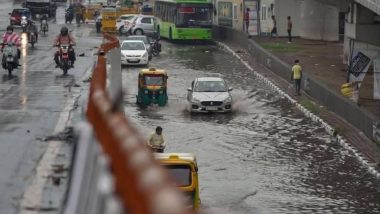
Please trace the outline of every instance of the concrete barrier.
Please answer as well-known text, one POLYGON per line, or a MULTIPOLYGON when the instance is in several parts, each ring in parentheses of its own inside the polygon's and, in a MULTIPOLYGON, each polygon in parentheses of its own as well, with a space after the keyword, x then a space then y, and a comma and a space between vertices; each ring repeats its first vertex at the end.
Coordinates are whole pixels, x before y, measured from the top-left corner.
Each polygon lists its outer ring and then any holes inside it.
MULTIPOLYGON (((364 133, 369 138, 375 141, 377 140, 374 136, 374 127, 380 120, 375 115, 360 107, 346 98, 341 96, 334 91, 330 89, 324 84, 314 78, 310 75, 308 75, 306 70, 303 76, 303 80, 302 89, 312 97, 330 110, 343 118, 364 133), (307 84, 303 83, 307 82, 307 84)), ((263 48, 251 39, 249 39, 245 33, 229 28, 218 26, 213 26, 213 37, 218 41, 232 43, 242 49, 245 49, 252 56, 254 56, 257 62, 265 66, 277 75, 290 82, 290 74, 291 66, 269 52, 263 48)))

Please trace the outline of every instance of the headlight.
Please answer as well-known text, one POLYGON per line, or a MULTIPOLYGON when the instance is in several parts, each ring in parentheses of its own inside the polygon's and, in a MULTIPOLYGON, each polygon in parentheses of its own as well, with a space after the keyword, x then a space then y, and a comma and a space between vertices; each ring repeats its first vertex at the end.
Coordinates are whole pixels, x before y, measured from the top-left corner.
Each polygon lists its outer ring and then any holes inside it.
POLYGON ((224 102, 228 103, 232 101, 232 98, 231 97, 227 97, 224 101, 224 102))
POLYGON ((159 90, 159 94, 163 94, 163 93, 162 89, 160 92, 159 90))
POLYGON ((146 90, 145 89, 144 94, 148 94, 148 90, 146 90))
POLYGON ((194 97, 192 97, 192 102, 199 103, 200 101, 200 100, 194 97))
POLYGON ((149 53, 145 52, 142 57, 145 58, 149 55, 147 54, 149 53))

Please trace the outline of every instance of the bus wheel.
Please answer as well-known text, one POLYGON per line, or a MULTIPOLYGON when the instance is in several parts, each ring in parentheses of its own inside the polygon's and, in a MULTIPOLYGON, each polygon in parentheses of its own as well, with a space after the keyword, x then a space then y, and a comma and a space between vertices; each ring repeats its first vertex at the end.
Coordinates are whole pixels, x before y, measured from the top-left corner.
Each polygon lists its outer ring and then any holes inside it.
POLYGON ((169 40, 172 40, 172 28, 170 28, 169 31, 169 40))

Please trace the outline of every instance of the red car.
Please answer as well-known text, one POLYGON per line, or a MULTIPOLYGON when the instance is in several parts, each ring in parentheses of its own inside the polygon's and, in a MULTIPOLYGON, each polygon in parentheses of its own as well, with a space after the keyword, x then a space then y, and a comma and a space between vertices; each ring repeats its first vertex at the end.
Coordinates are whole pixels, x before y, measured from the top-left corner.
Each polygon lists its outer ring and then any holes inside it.
POLYGON ((31 13, 29 9, 27 8, 21 8, 17 9, 13 9, 12 13, 9 13, 10 17, 10 25, 21 25, 21 17, 24 16, 29 20, 31 19, 31 13))

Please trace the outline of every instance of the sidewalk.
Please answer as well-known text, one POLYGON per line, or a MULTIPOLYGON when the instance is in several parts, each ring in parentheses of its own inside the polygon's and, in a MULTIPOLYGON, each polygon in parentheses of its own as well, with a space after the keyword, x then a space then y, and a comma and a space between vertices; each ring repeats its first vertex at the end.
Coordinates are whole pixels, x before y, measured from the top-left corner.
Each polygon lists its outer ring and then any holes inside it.
MULTIPOLYGON (((268 49, 273 46, 280 46, 276 51, 271 52, 289 64, 292 64, 295 58, 301 59, 304 69, 313 74, 326 83, 329 87, 333 88, 340 93, 340 85, 346 81, 345 70, 346 66, 342 64, 341 56, 339 54, 342 44, 338 43, 329 43, 304 40, 299 40, 291 44, 287 44, 285 39, 278 39, 271 41, 267 38, 254 38, 255 41, 261 44, 268 49), (276 43, 283 43, 279 45, 276 43)), ((312 112, 337 129, 338 133, 342 135, 347 141, 352 146, 362 153, 369 162, 371 166, 375 167, 377 171, 380 171, 380 146, 374 142, 358 129, 333 112, 320 105, 313 98, 302 92, 302 96, 298 97, 294 96, 294 89, 290 83, 286 80, 277 75, 259 63, 255 57, 251 55, 241 46, 230 40, 222 41, 236 52, 239 56, 258 72, 265 76, 281 88, 288 94, 312 112)), ((377 104, 373 101, 373 105, 377 104)), ((289 77, 290 79, 290 70, 289 77)))
MULTIPOLYGON (((297 38, 293 38, 293 42, 289 44, 287 42, 287 38, 254 37, 253 40, 288 64, 292 65, 295 59, 299 59, 303 69, 326 84, 330 88, 341 94, 340 89, 341 85, 346 82, 347 69, 347 65, 343 64, 343 43, 339 42, 330 42, 310 40, 301 39, 297 38)), ((360 90, 360 98, 358 104, 377 116, 380 116, 380 100, 372 100, 373 88, 373 70, 369 69, 368 73, 367 73, 360 90)))

